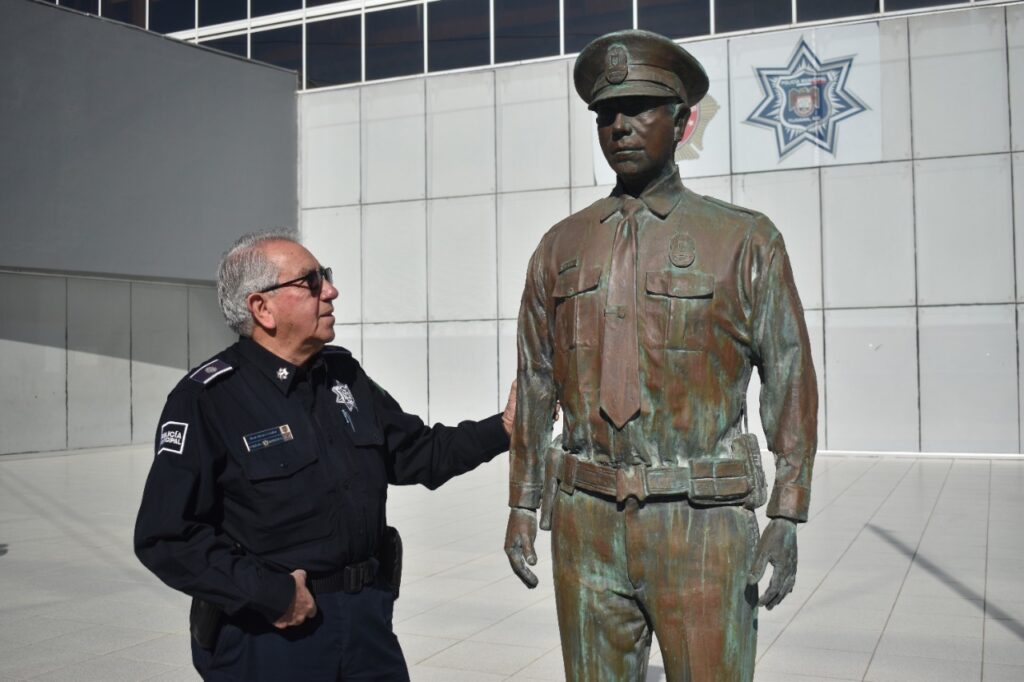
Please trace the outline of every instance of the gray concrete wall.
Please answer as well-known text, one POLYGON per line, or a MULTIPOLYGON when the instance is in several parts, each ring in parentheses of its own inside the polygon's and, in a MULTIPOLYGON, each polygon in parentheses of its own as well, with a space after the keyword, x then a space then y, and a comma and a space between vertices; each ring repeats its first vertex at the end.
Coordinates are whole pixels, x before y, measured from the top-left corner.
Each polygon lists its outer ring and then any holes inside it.
POLYGON ((163 279, 211 280, 221 251, 237 235, 257 228, 296 224, 297 199, 295 74, 231 57, 126 26, 28 0, 6 0, 0 4, 0 217, 0 267, 163 279))

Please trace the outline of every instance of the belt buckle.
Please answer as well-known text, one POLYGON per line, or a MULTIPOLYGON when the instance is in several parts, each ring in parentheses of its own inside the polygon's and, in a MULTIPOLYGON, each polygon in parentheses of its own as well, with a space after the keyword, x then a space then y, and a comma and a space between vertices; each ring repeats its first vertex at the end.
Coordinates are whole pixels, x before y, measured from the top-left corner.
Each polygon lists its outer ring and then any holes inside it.
POLYGON ((621 503, 631 496, 636 498, 639 503, 644 502, 648 494, 646 471, 644 467, 635 465, 616 469, 616 500, 621 503))

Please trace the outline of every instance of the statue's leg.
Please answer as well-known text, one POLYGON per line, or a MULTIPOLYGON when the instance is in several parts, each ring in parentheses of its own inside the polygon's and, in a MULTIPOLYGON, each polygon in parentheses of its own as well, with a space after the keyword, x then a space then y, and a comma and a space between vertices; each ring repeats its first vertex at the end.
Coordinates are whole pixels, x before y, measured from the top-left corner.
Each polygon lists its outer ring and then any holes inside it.
POLYGON ((635 589, 626 572, 624 513, 615 502, 577 491, 572 496, 559 491, 552 521, 552 549, 556 603, 566 676, 568 682, 641 682, 645 678, 652 633, 635 597, 635 589))
MULTIPOLYGON (((643 555, 644 561, 635 572, 643 571, 641 601, 648 611, 662 651, 668 682, 751 682, 756 652, 756 587, 747 587, 746 580, 757 538, 756 522, 752 512, 737 506, 694 508, 685 501, 651 502, 638 509, 635 518, 627 520, 627 541, 631 557, 643 555), (642 554, 632 549, 643 546, 642 554)), ((631 577, 637 578, 631 565, 631 577)))

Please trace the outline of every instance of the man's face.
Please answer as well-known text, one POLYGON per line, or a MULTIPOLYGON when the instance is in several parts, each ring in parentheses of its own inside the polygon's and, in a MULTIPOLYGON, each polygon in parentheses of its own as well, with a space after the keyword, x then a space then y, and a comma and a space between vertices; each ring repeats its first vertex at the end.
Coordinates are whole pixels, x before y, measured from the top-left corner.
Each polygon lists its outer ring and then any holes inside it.
POLYGON ((661 175, 668 164, 674 162, 675 148, 682 132, 682 125, 675 117, 676 104, 661 98, 636 96, 607 99, 596 105, 598 136, 605 157, 610 166, 628 186, 642 188, 661 175))
MULTIPOLYGON (((333 300, 337 298, 338 290, 324 279, 319 291, 313 292, 303 283, 281 287, 267 294, 267 306, 273 315, 276 325, 274 336, 281 347, 294 351, 315 352, 334 339, 334 331, 333 300)), ((301 277, 320 268, 320 264, 312 254, 299 244, 286 241, 270 241, 263 246, 265 256, 279 269, 278 284, 301 277)))

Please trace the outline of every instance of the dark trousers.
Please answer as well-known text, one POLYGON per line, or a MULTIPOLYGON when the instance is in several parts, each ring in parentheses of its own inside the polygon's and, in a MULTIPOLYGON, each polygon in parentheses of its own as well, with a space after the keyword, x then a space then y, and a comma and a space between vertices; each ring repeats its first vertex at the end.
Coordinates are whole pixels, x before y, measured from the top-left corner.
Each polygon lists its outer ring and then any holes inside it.
POLYGON ((554 510, 552 536, 555 595, 566 675, 569 682, 624 682, 645 680, 652 634, 656 634, 661 647, 666 677, 669 682, 748 682, 752 679, 756 647, 757 587, 745 584, 758 536, 755 513, 738 506, 695 508, 684 499, 639 504, 631 497, 623 504, 576 490, 572 495, 559 492, 554 510))
POLYGON ((278 630, 256 613, 247 613, 228 619, 222 629, 213 652, 202 649, 192 641, 193 665, 205 681, 287 680, 298 682, 357 681, 408 682, 409 673, 397 639, 392 629, 393 597, 389 590, 373 585, 354 595, 342 592, 314 595, 319 612, 314 619, 296 627, 278 630))

